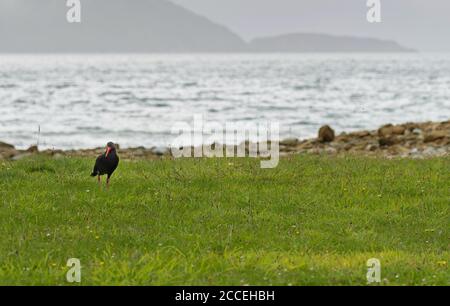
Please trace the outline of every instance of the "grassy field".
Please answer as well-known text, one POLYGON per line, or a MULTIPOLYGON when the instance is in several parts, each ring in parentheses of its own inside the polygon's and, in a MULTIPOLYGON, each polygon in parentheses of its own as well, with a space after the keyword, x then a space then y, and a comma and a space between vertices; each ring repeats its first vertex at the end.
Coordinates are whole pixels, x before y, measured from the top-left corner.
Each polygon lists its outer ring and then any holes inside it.
POLYGON ((449 250, 450 159, 412 160, 380 160, 364 158, 336 158, 299 156, 282 160, 277 169, 260 169, 260 161, 253 159, 214 159, 163 161, 122 162, 112 181, 110 190, 98 187, 95 179, 89 177, 93 160, 64 158, 55 160, 42 158, 0 163, 0 285, 14 284, 71 285, 66 282, 67 260, 72 257, 81 259, 83 285, 366 285, 367 259, 374 257, 381 261, 382 285, 450 285, 449 250))

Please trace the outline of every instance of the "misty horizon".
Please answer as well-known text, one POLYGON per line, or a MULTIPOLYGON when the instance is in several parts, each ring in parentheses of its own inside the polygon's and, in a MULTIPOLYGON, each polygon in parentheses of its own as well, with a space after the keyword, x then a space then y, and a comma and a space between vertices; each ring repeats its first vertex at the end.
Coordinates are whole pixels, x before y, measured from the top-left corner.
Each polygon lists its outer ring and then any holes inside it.
MULTIPOLYGON (((3 43, 0 49, 1 53, 66 52, 186 52, 270 52, 394 52, 414 50, 423 51, 450 51, 440 33, 442 28, 434 28, 434 35, 414 35, 428 30, 428 26, 404 30, 417 15, 411 14, 411 9, 416 13, 421 11, 416 1, 406 3, 402 0, 388 2, 382 1, 382 22, 373 24, 366 21, 367 8, 366 1, 351 0, 344 5, 327 0, 318 0, 313 4, 309 2, 284 0, 277 2, 270 0, 262 0, 256 11, 249 8, 256 5, 253 0, 237 1, 216 1, 212 3, 201 0, 136 0, 131 5, 121 0, 82 2, 82 21, 78 24, 68 23, 65 19, 68 8, 64 1, 50 0, 33 1, 25 0, 4 0, 0 5, 0 37, 3 43), (255 47, 254 41, 265 41, 267 46, 261 50, 255 47), (278 47, 282 37, 285 46, 278 47), (432 43, 422 44, 423 40, 432 40, 432 43), (287 36, 295 41, 286 42, 287 36), (416 39, 411 40, 411 32, 416 39), (321 36, 311 40, 314 35, 321 36), (403 14, 410 14, 407 19, 403 14)), ((439 17, 443 10, 437 6, 435 22, 443 22, 439 17)), ((434 5, 450 6, 440 0, 432 0, 434 5)), ((442 24, 450 23, 446 18, 442 24)))
POLYGON ((382 7, 382 23, 370 24, 365 19, 367 8, 365 0, 348 0, 343 3, 339 1, 325 0, 306 1, 302 0, 229 0, 225 1, 193 0, 170 0, 229 28, 247 41, 262 37, 283 35, 293 33, 303 33, 324 34, 396 41, 403 46, 421 51, 450 51, 450 42, 447 38, 450 27, 450 19, 448 15, 450 11, 450 2, 445 0, 431 0, 427 1, 415 0, 399 0, 381 1, 382 7))

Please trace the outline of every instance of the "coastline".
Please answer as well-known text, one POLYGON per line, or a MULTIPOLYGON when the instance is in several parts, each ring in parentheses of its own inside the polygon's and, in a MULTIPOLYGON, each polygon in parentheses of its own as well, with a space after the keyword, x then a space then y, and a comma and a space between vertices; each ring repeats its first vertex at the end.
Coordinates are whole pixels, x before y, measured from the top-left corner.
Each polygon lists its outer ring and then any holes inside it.
MULTIPOLYGON (((354 155, 388 158, 417 158, 440 157, 450 155, 450 120, 439 122, 406 123, 397 125, 387 124, 376 130, 365 130, 347 133, 343 132, 336 135, 332 127, 324 126, 320 129, 316 138, 301 140, 296 138, 282 139, 279 144, 281 157, 299 154, 333 155, 337 156, 354 155)), ((75 150, 39 150, 37 146, 32 146, 26 150, 18 150, 11 144, 5 143, 0 141, 0 160, 17 160, 39 154, 55 158, 68 157, 94 157, 104 152, 104 147, 75 150)), ((164 158, 172 158, 170 148, 149 148, 141 147, 121 149, 119 145, 119 154, 122 159, 129 160, 154 160, 164 158)), ((248 152, 248 142, 246 148, 248 152)))

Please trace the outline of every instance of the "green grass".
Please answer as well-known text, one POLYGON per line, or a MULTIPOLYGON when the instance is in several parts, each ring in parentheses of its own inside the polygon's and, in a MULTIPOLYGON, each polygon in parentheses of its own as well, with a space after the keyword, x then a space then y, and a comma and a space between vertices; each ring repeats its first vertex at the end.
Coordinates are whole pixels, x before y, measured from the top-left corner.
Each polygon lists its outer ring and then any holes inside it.
POLYGON ((366 285, 367 259, 374 257, 381 261, 382 285, 450 285, 449 248, 450 160, 446 158, 423 160, 381 160, 365 158, 337 158, 298 156, 291 159, 282 159, 277 169, 260 169, 260 161, 253 159, 188 159, 169 161, 122 162, 112 181, 110 190, 98 187, 95 179, 89 177, 93 160, 67 158, 55 160, 42 158, 0 163, 0 285, 21 284, 66 285, 67 260, 73 257, 81 259, 83 285, 366 285))

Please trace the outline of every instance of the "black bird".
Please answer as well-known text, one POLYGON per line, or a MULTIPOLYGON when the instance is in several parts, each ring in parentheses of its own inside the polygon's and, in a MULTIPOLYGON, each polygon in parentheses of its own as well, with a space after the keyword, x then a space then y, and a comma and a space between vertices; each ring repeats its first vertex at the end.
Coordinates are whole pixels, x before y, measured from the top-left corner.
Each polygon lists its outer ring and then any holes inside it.
POLYGON ((97 176, 99 185, 101 182, 101 176, 107 174, 107 187, 109 187, 110 178, 118 166, 119 162, 119 157, 117 154, 115 145, 111 142, 108 142, 105 153, 97 157, 95 165, 93 171, 91 175, 93 177, 97 176))

